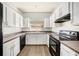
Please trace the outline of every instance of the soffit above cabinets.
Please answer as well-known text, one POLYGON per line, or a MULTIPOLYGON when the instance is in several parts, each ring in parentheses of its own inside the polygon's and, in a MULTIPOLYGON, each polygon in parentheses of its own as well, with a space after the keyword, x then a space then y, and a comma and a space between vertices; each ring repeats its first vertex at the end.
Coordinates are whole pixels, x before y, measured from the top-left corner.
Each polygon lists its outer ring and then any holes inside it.
POLYGON ((8 2, 6 3, 17 8, 23 12, 52 12, 58 7, 60 2, 8 2))

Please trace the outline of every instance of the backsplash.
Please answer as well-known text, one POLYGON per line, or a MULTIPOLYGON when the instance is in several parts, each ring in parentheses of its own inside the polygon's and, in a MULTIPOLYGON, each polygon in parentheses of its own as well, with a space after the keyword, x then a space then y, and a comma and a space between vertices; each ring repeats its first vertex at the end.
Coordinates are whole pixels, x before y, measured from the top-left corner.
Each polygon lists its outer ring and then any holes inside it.
POLYGON ((60 23, 63 25, 60 25, 57 27, 52 28, 52 31, 54 31, 58 33, 59 33, 60 30, 70 30, 75 31, 79 31, 79 26, 75 26, 71 24, 71 21, 66 22, 62 23, 64 24, 60 23))
POLYGON ((21 30, 21 28, 17 27, 3 27, 3 35, 14 33, 22 31, 21 30))
POLYGON ((71 24, 71 21, 67 22, 66 21, 63 25, 62 29, 64 30, 68 30, 79 31, 79 26, 75 26, 71 24))

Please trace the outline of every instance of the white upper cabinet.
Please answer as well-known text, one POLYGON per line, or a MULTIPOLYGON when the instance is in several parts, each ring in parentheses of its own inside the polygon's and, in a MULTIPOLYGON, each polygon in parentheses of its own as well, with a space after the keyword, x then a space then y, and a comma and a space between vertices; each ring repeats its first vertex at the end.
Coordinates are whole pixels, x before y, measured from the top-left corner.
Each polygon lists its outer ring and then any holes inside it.
POLYGON ((3 26, 7 26, 8 25, 7 18, 7 6, 5 5, 3 5, 3 26))
POLYGON ((55 16, 51 18, 52 20, 53 18, 54 22, 59 19, 69 14, 70 12, 70 3, 68 2, 63 2, 59 5, 60 6, 56 8, 54 12, 53 12, 51 16, 55 16))
POLYGON ((51 27, 55 27, 55 23, 54 22, 55 18, 55 14, 52 14, 50 17, 50 25, 51 27))
POLYGON ((16 13, 17 12, 13 11, 13 19, 12 17, 13 21, 13 26, 16 27, 16 13))
POLYGON ((62 14, 61 12, 62 15, 60 16, 64 16, 70 13, 70 2, 63 2, 61 5, 61 10, 59 12, 62 10, 62 14))
POLYGON ((20 15, 19 20, 20 18, 20 23, 19 21, 20 27, 23 27, 23 16, 20 15))
POLYGON ((45 18, 44 21, 44 27, 50 27, 50 19, 49 18, 45 18))
POLYGON ((30 19, 31 18, 28 17, 24 18, 23 22, 23 26, 29 28, 30 26, 30 19))
POLYGON ((20 14, 10 7, 8 5, 4 4, 3 5, 3 26, 4 26, 8 27, 6 26, 14 27, 23 27, 23 18, 20 14))
POLYGON ((73 2, 69 5, 71 5, 71 21, 73 25, 79 25, 79 2, 73 2))
POLYGON ((19 16, 20 16, 17 12, 16 14, 16 27, 19 27, 19 16))
POLYGON ((56 13, 57 13, 56 17, 59 18, 60 18, 70 13, 70 2, 62 2, 61 4, 57 9, 56 13))
POLYGON ((59 7, 55 10, 54 15, 55 13, 55 19, 61 18, 60 17, 60 13, 59 15, 60 11, 60 7, 59 7))
POLYGON ((6 5, 2 5, 4 6, 3 9, 3 17, 4 15, 3 20, 3 25, 6 26, 13 26, 13 10, 7 6, 6 5))
POLYGON ((11 8, 7 7, 7 16, 8 26, 13 26, 13 10, 11 8))
POLYGON ((23 27, 23 18, 20 14, 16 13, 16 27, 23 27))

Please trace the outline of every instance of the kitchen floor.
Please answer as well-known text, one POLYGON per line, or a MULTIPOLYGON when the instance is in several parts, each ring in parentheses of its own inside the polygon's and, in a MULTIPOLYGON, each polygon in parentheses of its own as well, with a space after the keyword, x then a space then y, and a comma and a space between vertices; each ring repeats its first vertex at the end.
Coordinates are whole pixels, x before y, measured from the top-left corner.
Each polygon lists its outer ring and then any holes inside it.
POLYGON ((38 46, 34 46, 28 45, 30 46, 25 46, 21 52, 18 56, 51 56, 49 50, 47 46, 41 46, 43 45, 38 46))

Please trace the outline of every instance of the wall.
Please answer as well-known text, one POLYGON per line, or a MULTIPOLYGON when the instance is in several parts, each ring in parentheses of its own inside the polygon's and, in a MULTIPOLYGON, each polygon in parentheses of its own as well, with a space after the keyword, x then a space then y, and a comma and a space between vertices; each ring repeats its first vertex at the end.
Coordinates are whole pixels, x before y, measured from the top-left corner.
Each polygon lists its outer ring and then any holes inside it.
POLYGON ((65 29, 68 30, 79 31, 79 26, 75 26, 71 24, 71 21, 67 22, 66 21, 63 25, 62 29, 65 30, 65 29))
POLYGON ((21 28, 16 27, 18 28, 15 27, 3 27, 3 35, 6 36, 4 35, 9 34, 19 32, 21 31, 21 28))
POLYGON ((29 21, 44 21, 44 18, 50 18, 48 17, 52 14, 47 12, 46 13, 44 12, 39 12, 41 13, 37 12, 27 12, 29 13, 24 13, 24 18, 28 17, 32 20, 29 21))

